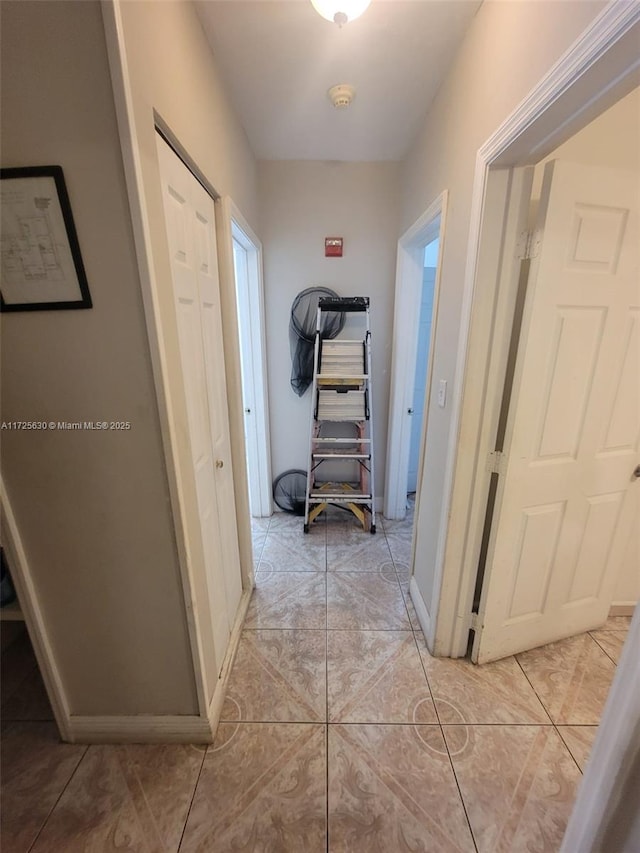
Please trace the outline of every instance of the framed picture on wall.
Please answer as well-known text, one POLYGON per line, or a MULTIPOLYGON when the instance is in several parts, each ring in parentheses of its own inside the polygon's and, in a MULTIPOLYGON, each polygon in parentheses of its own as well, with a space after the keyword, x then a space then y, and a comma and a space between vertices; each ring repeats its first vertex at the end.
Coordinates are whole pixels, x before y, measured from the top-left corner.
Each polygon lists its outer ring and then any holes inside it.
POLYGON ((0 310, 4 312, 64 309, 91 308, 92 304, 62 169, 59 165, 0 169, 0 245, 1 257, 0 310))

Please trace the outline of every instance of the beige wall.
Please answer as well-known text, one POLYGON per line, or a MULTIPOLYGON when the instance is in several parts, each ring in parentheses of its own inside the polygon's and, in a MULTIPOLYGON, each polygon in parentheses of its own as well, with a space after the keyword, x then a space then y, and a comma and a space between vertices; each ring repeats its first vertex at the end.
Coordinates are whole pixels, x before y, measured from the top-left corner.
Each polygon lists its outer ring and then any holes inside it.
MULTIPOLYGON (((486 0, 477 14, 403 166, 402 185, 401 231, 409 227, 445 188, 450 192, 444 240, 437 332, 433 364, 434 389, 441 378, 448 381, 449 401, 456 392, 454 384, 476 152, 606 4, 599 2, 560 2, 486 0)), ((443 505, 447 451, 451 426, 451 404, 441 410, 433 397, 429 402, 429 439, 425 461, 416 549, 416 580, 427 607, 431 612, 439 526, 443 505)), ((445 563, 459 540, 464 527, 450 522, 445 563)))
POLYGON ((108 66, 100 6, 97 2, 2 2, 2 166, 59 164, 63 166, 94 307, 90 310, 2 314, 2 420, 129 420, 133 426, 129 432, 2 432, 2 469, 73 715, 188 714, 197 712, 194 682, 155 397, 108 66))
MULTIPOLYGON (((243 131, 228 100, 212 54, 193 5, 187 2, 137 2, 130 0, 119 4, 135 126, 135 144, 140 156, 143 201, 146 209, 151 260, 150 276, 156 295, 166 357, 166 378, 170 392, 175 459, 181 472, 182 512, 186 558, 193 577, 209 695, 215 686, 222 649, 214 650, 194 481, 188 437, 188 426, 181 374, 179 351, 154 128, 154 110, 164 119, 183 147, 221 196, 230 196, 257 234, 256 164, 243 131)), ((249 514, 245 469, 240 369, 234 282, 227 257, 221 268, 221 296, 234 475, 236 483, 235 497, 240 537, 240 555, 245 566, 252 566, 249 514)), ((221 210, 218 204, 219 251, 227 248, 220 241, 221 210)))
POLYGON ((636 88, 556 149, 536 166, 532 190, 532 199, 539 199, 545 164, 553 159, 562 159, 587 165, 601 166, 640 171, 640 88, 636 88))
MULTIPOLYGON (((98 418, 131 420, 133 429, 125 433, 2 433, 3 471, 73 715, 195 714, 198 707, 160 423, 121 155, 100 3, 96 2, 10 2, 2 3, 2 166, 60 163, 65 171, 94 306, 93 310, 2 315, 2 418, 83 421, 98 418)), ((157 110, 220 194, 230 195, 257 231, 256 166, 244 134, 226 98, 211 53, 192 5, 181 2, 122 3, 123 29, 150 222, 155 277, 165 318, 172 314, 170 277, 155 145, 153 109, 157 110)), ((240 429, 232 429, 237 445, 242 429, 233 286, 227 274, 222 289, 227 375, 240 429)), ((206 612, 202 612, 201 637, 211 690, 216 681, 216 655, 206 612)), ((179 456, 188 463, 186 412, 179 394, 174 398, 179 456)), ((177 338, 169 316, 167 342, 172 386, 179 387, 177 338)), ((188 520, 196 517, 193 484, 186 483, 183 508, 189 542, 198 540, 188 520)), ((202 556, 195 546, 188 554, 196 576, 202 578, 202 556)), ((242 509, 246 485, 237 498, 242 509)), ((200 582, 200 602, 208 599, 200 582)), ((245 560, 251 556, 245 537, 245 560)))
POLYGON ((311 407, 310 390, 300 399, 290 387, 291 362, 288 331, 292 302, 299 292, 311 286, 326 286, 344 296, 367 295, 371 300, 372 356, 377 497, 383 496, 387 429, 394 286, 398 220, 398 163, 294 162, 259 162, 262 234, 264 249, 268 376, 270 401, 272 468, 274 477, 292 467, 306 469, 311 407), (328 236, 343 236, 344 256, 340 259, 324 257, 324 239, 328 236))
MULTIPOLYGON (((231 106, 209 45, 193 5, 183 0, 124 0, 121 7, 130 77, 141 139, 144 143, 153 127, 152 110, 157 110, 174 132, 183 146, 221 195, 230 195, 253 229, 257 231, 256 165, 245 134, 231 106)), ((145 157, 149 152, 144 148, 142 152, 145 157)))

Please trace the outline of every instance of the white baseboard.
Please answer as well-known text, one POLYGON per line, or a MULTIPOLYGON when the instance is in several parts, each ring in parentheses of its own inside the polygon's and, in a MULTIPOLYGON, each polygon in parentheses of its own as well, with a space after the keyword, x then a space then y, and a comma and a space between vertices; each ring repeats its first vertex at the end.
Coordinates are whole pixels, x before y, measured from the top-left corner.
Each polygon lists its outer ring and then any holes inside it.
POLYGON ((424 635, 427 646, 430 652, 432 652, 433 646, 433 638, 431 637, 432 621, 429 613, 421 594, 414 576, 412 576, 410 581, 409 592, 424 635))
POLYGON ((92 716, 70 715, 68 723, 68 741, 74 743, 104 744, 141 743, 188 743, 207 744, 213 741, 221 713, 229 676, 237 650, 252 590, 248 590, 243 593, 222 670, 210 705, 208 718, 195 715, 173 716, 142 715, 124 716, 92 716))
POLYGON ((194 743, 203 744, 212 742, 214 733, 210 721, 198 716, 161 716, 147 715, 125 716, 79 716, 70 715, 68 725, 69 741, 73 743, 101 744, 142 743, 194 743))
POLYGON ((619 602, 615 603, 612 603, 609 610, 609 616, 633 616, 635 611, 636 603, 634 602, 619 602))
POLYGON ((209 708, 209 721, 213 735, 215 736, 221 715, 230 675, 237 652, 253 588, 244 590, 240 602, 221 671, 209 708))

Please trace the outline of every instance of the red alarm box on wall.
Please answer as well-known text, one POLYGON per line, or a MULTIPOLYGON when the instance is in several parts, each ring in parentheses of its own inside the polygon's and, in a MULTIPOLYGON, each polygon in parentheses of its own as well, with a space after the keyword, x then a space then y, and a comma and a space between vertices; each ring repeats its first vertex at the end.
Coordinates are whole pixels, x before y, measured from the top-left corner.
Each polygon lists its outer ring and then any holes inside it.
POLYGON ((333 237, 327 237, 325 240, 325 257, 342 257, 343 253, 343 238, 333 237))

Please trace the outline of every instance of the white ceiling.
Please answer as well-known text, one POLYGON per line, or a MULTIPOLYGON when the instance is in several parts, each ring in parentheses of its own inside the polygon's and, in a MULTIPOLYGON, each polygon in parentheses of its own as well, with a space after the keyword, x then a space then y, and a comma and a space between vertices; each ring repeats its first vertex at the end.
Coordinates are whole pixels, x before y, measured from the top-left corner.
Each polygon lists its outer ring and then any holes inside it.
POLYGON ((374 0, 362 17, 340 28, 317 15, 309 0, 196 0, 197 10, 235 107, 257 159, 301 159, 367 161, 403 159, 481 0, 374 0), (327 90, 339 82, 355 85, 356 97, 348 110, 336 110, 328 99, 327 90))

